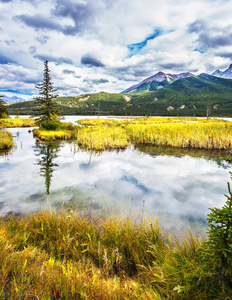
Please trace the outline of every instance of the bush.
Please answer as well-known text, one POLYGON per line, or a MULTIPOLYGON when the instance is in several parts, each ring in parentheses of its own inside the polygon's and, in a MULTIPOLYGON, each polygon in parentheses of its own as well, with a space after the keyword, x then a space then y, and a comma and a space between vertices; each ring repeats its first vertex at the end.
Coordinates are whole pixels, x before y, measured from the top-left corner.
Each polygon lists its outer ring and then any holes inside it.
POLYGON ((57 130, 61 125, 61 124, 60 120, 56 117, 52 117, 50 120, 42 121, 39 123, 40 127, 46 130, 57 130))

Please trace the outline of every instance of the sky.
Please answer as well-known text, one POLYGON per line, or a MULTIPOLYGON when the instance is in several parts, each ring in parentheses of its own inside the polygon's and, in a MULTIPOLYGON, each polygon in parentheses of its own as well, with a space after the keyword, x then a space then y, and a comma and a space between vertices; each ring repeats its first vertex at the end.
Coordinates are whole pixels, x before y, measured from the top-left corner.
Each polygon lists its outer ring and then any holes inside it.
POLYGON ((16 95, 27 100, 33 99, 39 92, 34 86, 43 81, 44 60, 48 60, 53 84, 59 96, 72 96, 103 91, 113 93, 118 93, 150 76, 160 71, 173 74, 184 72, 191 72, 196 75, 205 72, 210 74, 217 69, 226 70, 232 62, 232 0, 226 0, 74 0, 0 0, 0 94, 8 96, 16 95))

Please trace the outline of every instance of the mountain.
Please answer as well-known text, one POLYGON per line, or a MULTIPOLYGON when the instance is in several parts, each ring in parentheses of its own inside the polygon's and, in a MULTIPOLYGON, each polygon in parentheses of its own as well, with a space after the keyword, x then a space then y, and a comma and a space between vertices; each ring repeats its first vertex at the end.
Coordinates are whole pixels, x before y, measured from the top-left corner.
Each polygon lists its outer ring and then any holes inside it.
POLYGON ((170 115, 177 116, 175 115, 190 116, 205 116, 207 103, 208 102, 211 116, 232 116, 232 101, 231 97, 232 91, 232 80, 217 77, 204 73, 197 76, 193 76, 177 80, 171 84, 164 88, 153 92, 146 92, 141 94, 137 94, 132 96, 131 104, 138 107, 142 111, 146 110, 153 115, 170 115))
POLYGON ((137 84, 130 87, 122 92, 121 91, 122 94, 127 93, 138 93, 148 91, 154 91, 169 85, 170 84, 176 80, 186 78, 194 75, 190 73, 189 72, 177 74, 167 74, 163 72, 159 71, 158 73, 147 78, 141 82, 137 84))
POLYGON ((8 97, 10 96, 4 96, 3 99, 6 103, 14 103, 23 102, 28 101, 24 99, 16 96, 8 97))
POLYGON ((219 69, 213 72, 212 75, 214 76, 228 79, 232 79, 232 64, 230 64, 229 68, 224 71, 220 71, 219 69))

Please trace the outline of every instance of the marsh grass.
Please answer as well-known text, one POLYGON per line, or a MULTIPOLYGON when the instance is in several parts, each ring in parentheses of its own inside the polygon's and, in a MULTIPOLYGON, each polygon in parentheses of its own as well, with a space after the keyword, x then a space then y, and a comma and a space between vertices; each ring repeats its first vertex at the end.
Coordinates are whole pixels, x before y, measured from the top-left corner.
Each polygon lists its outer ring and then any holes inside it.
POLYGON ((3 130, 0 130, 0 150, 6 150, 11 148, 14 144, 13 137, 11 133, 7 131, 3 130))
POLYGON ((72 134, 68 131, 62 130, 58 130, 54 131, 50 130, 34 129, 33 131, 33 135, 39 139, 39 140, 46 141, 63 140, 67 140, 71 139, 72 134))
POLYGON ((33 135, 40 140, 45 141, 64 140, 68 140, 76 138, 77 134, 77 126, 73 126, 72 123, 64 122, 62 122, 57 130, 46 130, 41 128, 33 130, 33 135))
POLYGON ((35 120, 31 118, 26 119, 22 118, 23 119, 19 118, 12 119, 10 118, 3 118, 5 119, 0 119, 0 128, 4 128, 21 127, 34 127, 35 125, 35 120))
POLYGON ((127 147, 130 143, 128 139, 128 137, 124 128, 117 126, 116 127, 97 125, 98 126, 82 127, 78 129, 77 141, 79 145, 81 148, 98 150, 115 149, 123 149, 127 147))
POLYGON ((222 120, 212 119, 208 121, 206 119, 186 118, 134 118, 136 119, 128 120, 96 119, 85 119, 78 122, 83 126, 79 129, 77 141, 83 148, 102 150, 109 148, 124 148, 131 144, 159 145, 177 147, 207 149, 226 149, 230 150, 232 146, 232 123, 222 120))
POLYGON ((201 240, 190 232, 188 236, 176 239, 174 235, 168 234, 162 231, 156 220, 138 222, 129 218, 109 217, 105 219, 80 216, 76 211, 69 210, 69 213, 49 211, 43 211, 20 218, 13 217, 7 221, 3 219, 0 222, 0 299, 7 299, 159 299, 228 299, 226 293, 212 286, 208 283, 197 288, 197 277, 201 269, 201 264, 199 252, 201 240))

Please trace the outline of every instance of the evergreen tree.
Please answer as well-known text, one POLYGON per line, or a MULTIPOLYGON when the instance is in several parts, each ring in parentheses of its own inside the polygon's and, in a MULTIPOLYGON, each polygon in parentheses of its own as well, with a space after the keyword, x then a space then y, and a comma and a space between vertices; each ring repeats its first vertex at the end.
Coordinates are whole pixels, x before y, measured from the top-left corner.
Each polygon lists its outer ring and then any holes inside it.
POLYGON ((47 59, 44 63, 44 74, 43 72, 44 77, 42 83, 39 84, 35 86, 39 91, 39 96, 35 98, 36 102, 37 102, 39 107, 35 109, 33 114, 34 116, 38 116, 40 117, 36 119, 36 124, 43 128, 53 130, 57 129, 57 128, 60 124, 59 116, 61 116, 61 112, 59 110, 59 106, 55 99, 59 96, 53 93, 57 91, 52 87, 53 83, 51 82, 50 71, 48 67, 48 63, 47 59))
POLYGON ((0 96, 0 118, 4 118, 9 116, 9 114, 7 108, 5 106, 5 102, 2 98, 5 96, 0 96))

